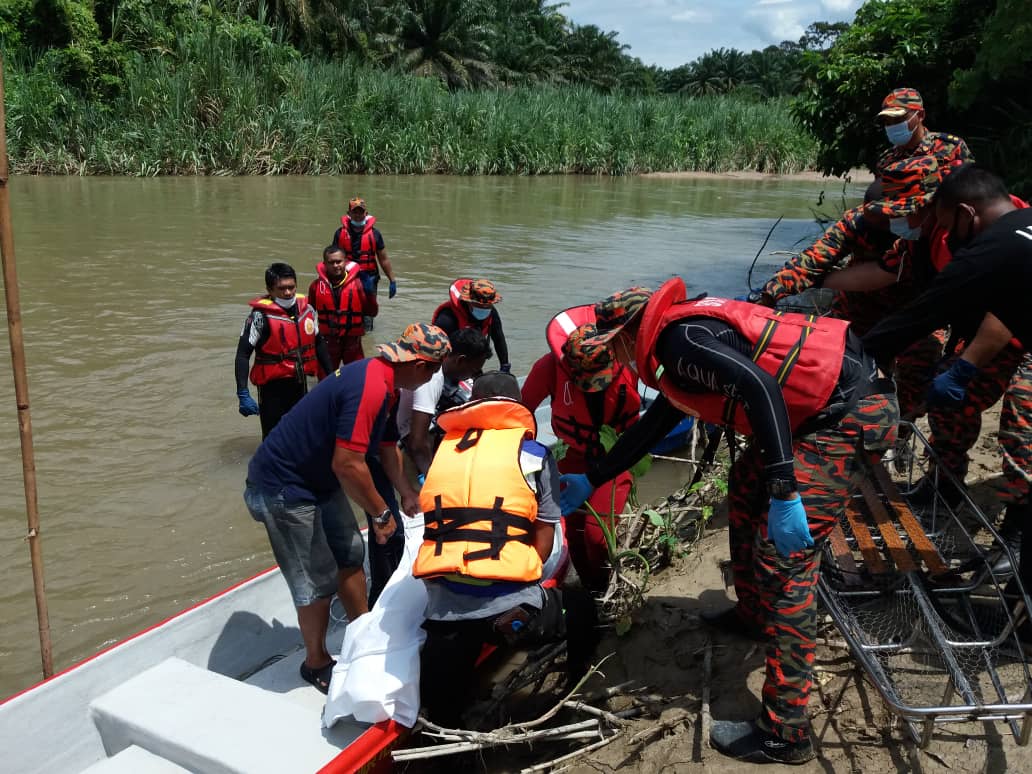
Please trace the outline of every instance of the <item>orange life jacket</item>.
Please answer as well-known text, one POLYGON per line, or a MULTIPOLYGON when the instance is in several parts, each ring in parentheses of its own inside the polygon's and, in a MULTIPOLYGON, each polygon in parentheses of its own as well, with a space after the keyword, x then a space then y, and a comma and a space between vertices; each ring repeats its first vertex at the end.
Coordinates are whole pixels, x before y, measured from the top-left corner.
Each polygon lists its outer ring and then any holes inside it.
POLYGON ((520 455, 522 440, 536 436, 534 415, 518 402, 499 398, 472 402, 440 414, 436 420, 445 433, 420 492, 420 504, 425 520, 424 538, 413 567, 413 576, 425 578, 452 575, 490 581, 531 582, 541 579, 542 562, 533 544, 533 527, 538 511, 537 500, 521 470, 520 455))
POLYGON ((604 392, 602 416, 593 416, 584 392, 573 384, 570 370, 562 353, 562 348, 570 334, 579 326, 595 322, 594 305, 585 305, 568 309, 554 316, 546 328, 546 339, 558 365, 551 391, 551 422, 554 433, 580 455, 592 460, 603 453, 599 435, 602 425, 609 425, 620 434, 637 420, 641 404, 637 389, 637 377, 628 369, 617 363, 613 380, 604 392))
POLYGON ((316 376, 315 339, 317 328, 315 311, 303 296, 296 296, 297 316, 293 318, 273 300, 266 295, 250 301, 250 306, 262 312, 269 327, 269 336, 256 352, 255 360, 250 372, 250 380, 255 384, 261 386, 272 380, 293 378, 302 379, 304 374, 316 376))
POLYGON ((483 320, 479 320, 473 317, 466 302, 461 299, 461 290, 473 280, 469 278, 461 278, 453 282, 449 290, 449 300, 439 305, 433 314, 431 322, 436 324, 440 313, 446 309, 451 309, 459 325, 459 329, 472 328, 479 330, 486 337, 489 333, 491 322, 491 314, 483 320))
POLYGON ((375 217, 368 215, 364 224, 359 245, 353 245, 350 228, 351 221, 349 215, 342 215, 341 220, 342 225, 338 238, 338 246, 342 249, 349 260, 358 264, 360 271, 378 273, 376 241, 373 227, 376 221, 375 217))
POLYGON ((339 301, 334 292, 334 286, 326 275, 324 263, 320 262, 317 266, 318 279, 311 284, 308 297, 313 301, 324 336, 328 339, 339 339, 364 336, 363 311, 365 296, 359 275, 359 265, 354 262, 348 262, 344 268, 345 274, 340 286, 339 301))
POLYGON ((709 423, 726 425, 743 434, 750 434, 751 428, 740 401, 718 393, 694 393, 679 387, 675 375, 666 374, 655 353, 658 338, 666 327, 688 317, 709 317, 724 321, 741 333, 755 347, 751 358, 762 370, 776 377, 781 387, 793 430, 825 408, 841 372, 849 321, 781 312, 758 305, 715 297, 687 300, 685 286, 679 277, 666 282, 650 299, 642 319, 636 342, 636 358, 640 379, 661 392, 676 407, 709 423))

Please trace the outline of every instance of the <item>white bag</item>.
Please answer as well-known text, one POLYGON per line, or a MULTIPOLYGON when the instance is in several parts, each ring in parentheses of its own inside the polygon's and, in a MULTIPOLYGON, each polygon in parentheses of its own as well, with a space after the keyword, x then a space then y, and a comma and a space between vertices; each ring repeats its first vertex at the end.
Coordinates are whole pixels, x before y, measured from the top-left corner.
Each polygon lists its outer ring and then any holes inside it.
POLYGON ((427 635, 421 625, 425 619, 427 592, 423 581, 412 576, 412 567, 423 538, 424 522, 421 513, 412 518, 402 517, 406 532, 405 551, 399 567, 391 577, 371 611, 348 624, 338 661, 333 671, 323 715, 323 726, 329 727, 342 717, 353 716, 357 721, 373 723, 391 719, 410 728, 417 721, 419 708, 420 649, 427 635))

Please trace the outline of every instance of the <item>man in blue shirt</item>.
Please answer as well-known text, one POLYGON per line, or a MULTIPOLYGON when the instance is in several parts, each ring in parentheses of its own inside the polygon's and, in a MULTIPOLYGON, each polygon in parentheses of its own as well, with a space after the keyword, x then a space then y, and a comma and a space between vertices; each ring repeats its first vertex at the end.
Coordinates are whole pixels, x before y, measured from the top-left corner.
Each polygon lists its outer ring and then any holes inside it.
POLYGON ((325 646, 331 597, 337 592, 351 621, 368 611, 363 563, 365 546, 347 497, 353 499, 367 514, 375 543, 371 542, 371 566, 376 573, 375 553, 397 533, 397 507, 387 502, 394 497, 390 485, 400 493, 402 511, 418 513, 418 496, 403 472, 394 417, 397 388, 415 389, 431 379, 450 350, 447 334, 434 326, 413 323, 396 343, 379 345, 379 356, 348 364, 323 380, 285 416, 261 445, 249 464, 244 499, 253 517, 266 526, 274 554, 293 597, 307 654, 300 675, 325 693, 334 662, 325 646), (379 467, 390 484, 378 486, 373 476, 379 467))

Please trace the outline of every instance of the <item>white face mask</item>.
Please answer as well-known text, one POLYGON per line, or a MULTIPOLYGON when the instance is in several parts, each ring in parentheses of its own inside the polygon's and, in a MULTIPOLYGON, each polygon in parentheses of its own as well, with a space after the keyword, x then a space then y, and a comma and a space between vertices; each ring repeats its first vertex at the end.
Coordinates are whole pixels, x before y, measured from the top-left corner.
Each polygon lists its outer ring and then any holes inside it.
POLYGON ((471 306, 471 313, 474 318, 480 321, 486 320, 490 315, 492 310, 491 307, 483 307, 471 306))
POLYGON ((907 217, 902 218, 891 218, 889 224, 891 232, 898 237, 910 241, 917 241, 921 236, 921 226, 914 227, 910 226, 907 217))
POLYGON ((275 303, 285 310, 288 310, 294 306, 296 302, 296 297, 292 297, 287 299, 276 297, 274 299, 275 303))

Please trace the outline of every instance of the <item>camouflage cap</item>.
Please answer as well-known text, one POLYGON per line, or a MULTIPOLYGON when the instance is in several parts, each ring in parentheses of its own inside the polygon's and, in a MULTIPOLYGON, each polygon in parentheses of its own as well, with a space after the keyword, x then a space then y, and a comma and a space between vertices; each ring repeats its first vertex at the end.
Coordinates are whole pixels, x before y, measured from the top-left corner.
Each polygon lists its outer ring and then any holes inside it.
POLYGON ((652 291, 644 287, 636 286, 623 291, 617 292, 599 302, 595 305, 595 311, 597 334, 591 338, 592 343, 605 344, 613 338, 644 309, 652 295, 652 291))
POLYGON ((923 101, 919 92, 911 88, 900 88, 895 90, 883 99, 880 112, 876 114, 878 118, 899 118, 911 111, 923 110, 923 101))
POLYGON ((460 296, 461 300, 481 306, 488 306, 496 304, 502 300, 502 297, 498 294, 494 285, 490 280, 482 279, 474 279, 465 284, 460 291, 460 296))
POLYGON ((365 200, 362 198, 357 196, 350 199, 348 205, 348 210, 349 212, 355 209, 361 209, 365 211, 368 211, 365 200))
POLYGON ((942 173, 935 156, 928 155, 914 157, 886 166, 881 173, 882 191, 881 198, 868 204, 867 208, 892 218, 904 217, 913 213, 930 203, 942 178, 942 173))
POLYGON ((562 345, 562 354, 571 374, 571 380, 575 387, 586 392, 598 392, 606 389, 613 381, 615 369, 611 352, 607 344, 587 340, 597 335, 596 327, 589 323, 576 328, 562 345))
POLYGON ((422 323, 413 323, 406 328, 402 335, 396 342, 378 345, 377 349, 380 355, 388 362, 399 363, 421 360, 437 363, 441 363, 451 350, 448 334, 438 326, 422 323))

